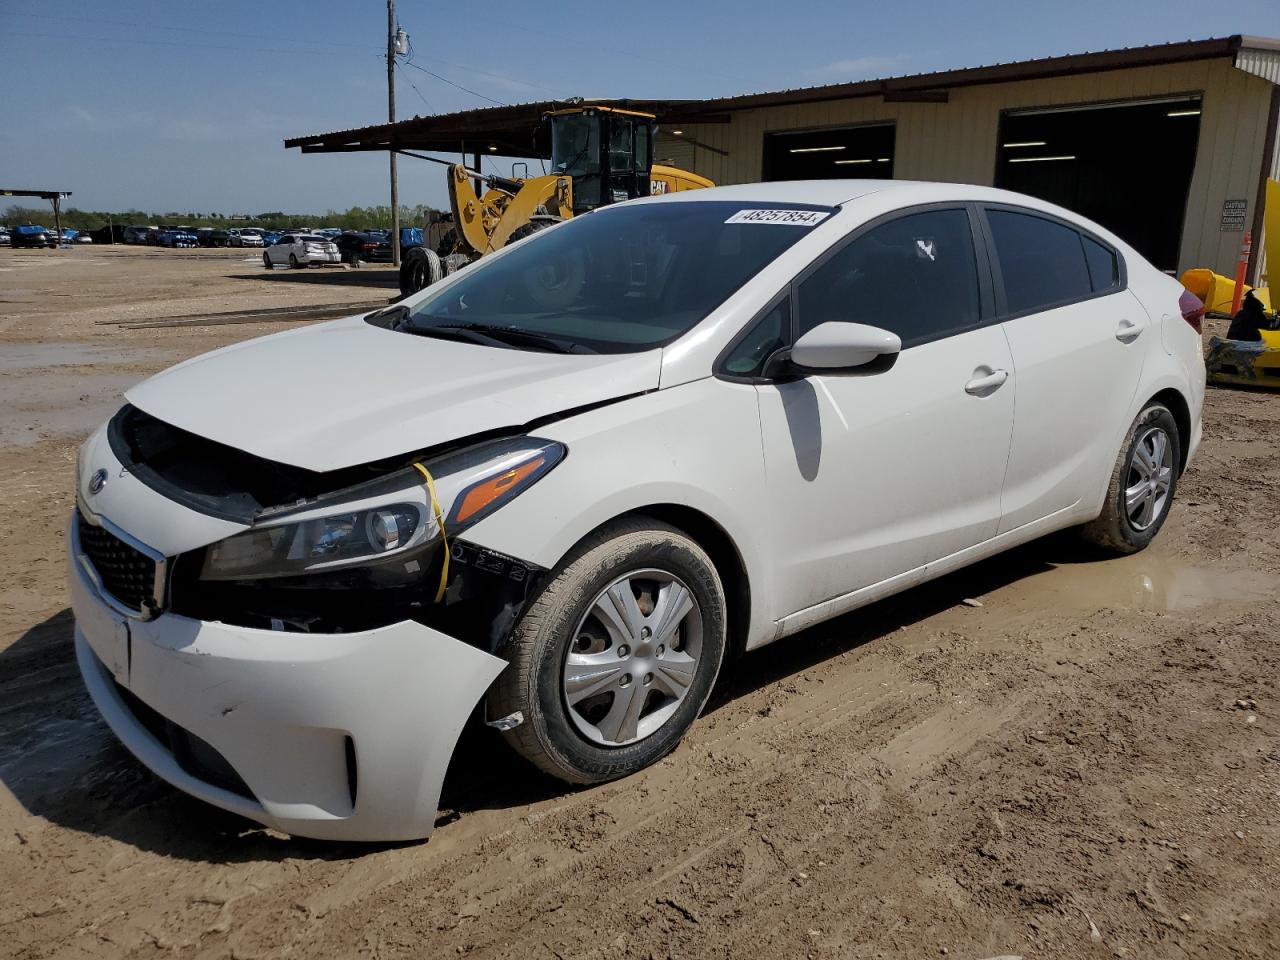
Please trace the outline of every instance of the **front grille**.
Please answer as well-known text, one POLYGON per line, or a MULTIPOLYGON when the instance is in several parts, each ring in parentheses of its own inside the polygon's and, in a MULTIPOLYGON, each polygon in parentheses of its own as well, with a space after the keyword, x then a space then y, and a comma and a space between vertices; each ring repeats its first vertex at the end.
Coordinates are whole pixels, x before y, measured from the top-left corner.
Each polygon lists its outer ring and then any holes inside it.
POLYGON ((103 527, 91 523, 78 511, 77 518, 80 549, 96 571, 104 590, 126 607, 143 612, 154 602, 156 565, 153 559, 122 540, 103 527))

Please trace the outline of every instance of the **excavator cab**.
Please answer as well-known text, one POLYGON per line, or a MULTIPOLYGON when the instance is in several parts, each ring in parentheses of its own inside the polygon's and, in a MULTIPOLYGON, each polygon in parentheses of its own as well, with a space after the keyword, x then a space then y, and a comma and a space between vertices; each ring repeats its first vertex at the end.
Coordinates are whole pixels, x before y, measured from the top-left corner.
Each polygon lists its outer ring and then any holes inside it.
POLYGON ((614 108, 586 106, 551 112, 546 115, 551 127, 552 153, 550 174, 572 178, 573 213, 579 214, 603 205, 650 195, 655 121, 652 115, 614 108))

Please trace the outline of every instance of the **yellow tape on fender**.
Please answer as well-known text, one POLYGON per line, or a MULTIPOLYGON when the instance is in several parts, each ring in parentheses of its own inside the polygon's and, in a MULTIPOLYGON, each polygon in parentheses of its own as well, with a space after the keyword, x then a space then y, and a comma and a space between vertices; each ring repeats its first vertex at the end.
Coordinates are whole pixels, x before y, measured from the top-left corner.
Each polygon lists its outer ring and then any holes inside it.
POLYGON ((423 476, 430 499, 434 515, 439 528, 442 541, 443 555, 440 581, 434 602, 438 603, 443 600, 447 586, 450 558, 450 550, 443 516, 432 476, 425 466, 420 463, 413 463, 414 468, 423 476))

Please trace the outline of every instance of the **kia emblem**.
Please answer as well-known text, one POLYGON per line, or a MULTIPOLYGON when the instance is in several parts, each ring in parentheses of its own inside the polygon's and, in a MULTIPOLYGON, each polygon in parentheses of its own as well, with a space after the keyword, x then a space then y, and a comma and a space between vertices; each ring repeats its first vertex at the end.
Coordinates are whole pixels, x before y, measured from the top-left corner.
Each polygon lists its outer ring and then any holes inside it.
POLYGON ((91 477, 88 486, 88 492, 92 495, 98 494, 105 486, 108 479, 108 471, 104 468, 99 468, 91 477))

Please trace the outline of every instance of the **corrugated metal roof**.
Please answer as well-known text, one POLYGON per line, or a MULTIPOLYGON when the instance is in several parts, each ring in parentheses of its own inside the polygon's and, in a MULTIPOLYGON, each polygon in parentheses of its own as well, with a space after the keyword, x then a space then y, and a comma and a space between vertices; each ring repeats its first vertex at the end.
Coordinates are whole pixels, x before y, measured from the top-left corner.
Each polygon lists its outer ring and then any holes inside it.
MULTIPOLYGON (((662 123, 725 122, 735 110, 871 96, 908 98, 958 87, 1089 73, 1198 60, 1232 57, 1237 67, 1280 84, 1280 40, 1234 35, 1223 37, 1099 51, 941 71, 700 100, 600 100, 595 102, 653 112, 662 123)), ((397 149, 446 151, 499 148, 493 152, 517 156, 548 156, 549 149, 541 120, 543 112, 565 106, 564 101, 541 101, 523 104, 482 108, 379 125, 287 139, 284 146, 301 148, 305 152, 338 152, 397 149)))

